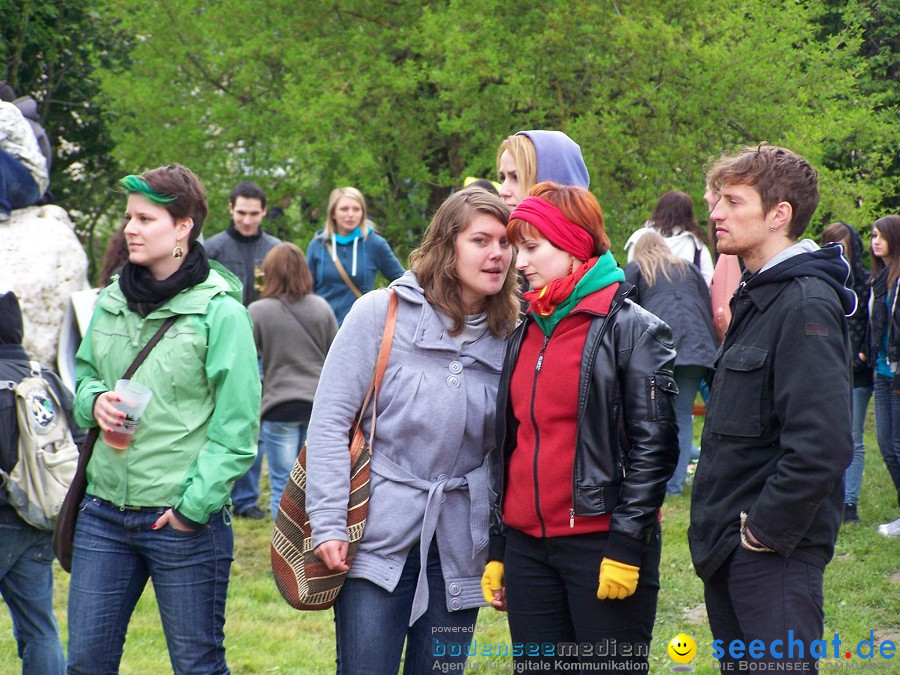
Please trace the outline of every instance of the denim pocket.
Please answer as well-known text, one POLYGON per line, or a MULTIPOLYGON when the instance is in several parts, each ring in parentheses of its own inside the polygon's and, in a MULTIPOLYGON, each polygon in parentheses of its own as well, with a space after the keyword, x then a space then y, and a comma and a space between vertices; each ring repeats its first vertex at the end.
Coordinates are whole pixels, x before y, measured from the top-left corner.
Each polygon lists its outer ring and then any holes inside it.
POLYGON ((159 531, 182 539, 190 539, 199 535, 201 535, 209 530, 209 525, 204 525, 197 529, 192 529, 188 531, 178 529, 168 523, 159 531))

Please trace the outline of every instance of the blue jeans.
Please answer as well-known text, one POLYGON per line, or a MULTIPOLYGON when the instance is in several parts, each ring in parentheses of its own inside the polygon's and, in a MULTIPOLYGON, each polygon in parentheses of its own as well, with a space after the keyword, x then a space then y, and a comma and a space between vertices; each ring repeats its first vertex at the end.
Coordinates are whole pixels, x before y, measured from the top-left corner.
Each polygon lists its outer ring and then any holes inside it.
POLYGON ((152 580, 174 673, 219 674, 229 673, 225 658, 224 635, 225 607, 230 568, 233 558, 233 534, 227 509, 214 513, 207 524, 195 532, 181 532, 168 525, 156 532, 150 528, 166 508, 147 507, 139 510, 122 510, 107 502, 88 495, 82 502, 76 527, 68 608, 69 650, 68 673, 118 673, 128 622, 148 580, 152 580))
POLYGON ((675 402, 675 411, 678 427, 679 459, 674 473, 667 484, 667 493, 671 495, 678 495, 682 493, 693 446, 693 405, 701 382, 708 369, 701 366, 674 366, 674 378, 679 390, 675 402))
MULTIPOLYGON (((259 483, 261 474, 264 446, 263 440, 260 434, 257 454, 255 460, 245 473, 235 480, 231 495, 232 505, 234 513, 241 514, 251 508, 256 506, 260 495, 259 483)), ((258 363, 260 378, 263 373, 262 359, 258 358, 258 363)))
POLYGON ((873 393, 873 386, 854 387, 852 394, 852 436, 854 449, 852 462, 845 473, 845 488, 844 503, 859 504, 859 494, 863 473, 865 453, 864 440, 864 430, 867 407, 873 393))
POLYGON ((259 484, 261 473, 264 450, 264 443, 260 437, 257 455, 253 463, 242 476, 235 481, 232 490, 231 496, 234 513, 240 514, 257 505, 260 494, 259 484))
POLYGON ((22 672, 56 675, 65 673, 65 661, 57 622, 53 612, 53 594, 51 532, 36 529, 24 523, 0 523, 0 591, 10 611, 19 657, 22 661, 22 672))
POLYGON ((22 162, 13 155, 0 148, 0 212, 7 213, 14 209, 22 208, 36 204, 40 199, 41 195, 38 187, 31 174, 22 162))
POLYGON ((306 437, 307 424, 298 422, 279 422, 262 420, 260 430, 260 442, 264 449, 268 459, 271 496, 270 508, 273 521, 275 520, 283 491, 297 457, 306 437))
POLYGON ((893 392, 892 379, 876 373, 874 389, 876 424, 876 432, 879 448, 891 477, 900 502, 900 395, 893 392))
POLYGON ((403 675, 416 675, 438 671, 434 664, 460 664, 457 669, 462 669, 473 633, 479 608, 448 611, 444 583, 437 546, 434 541, 429 550, 427 569, 429 603, 425 614, 410 627, 409 621, 419 568, 419 545, 414 546, 410 552, 398 583, 393 592, 389 592, 367 580, 352 578, 346 580, 334 606, 337 650, 337 675, 397 675, 405 639, 406 647, 403 675))

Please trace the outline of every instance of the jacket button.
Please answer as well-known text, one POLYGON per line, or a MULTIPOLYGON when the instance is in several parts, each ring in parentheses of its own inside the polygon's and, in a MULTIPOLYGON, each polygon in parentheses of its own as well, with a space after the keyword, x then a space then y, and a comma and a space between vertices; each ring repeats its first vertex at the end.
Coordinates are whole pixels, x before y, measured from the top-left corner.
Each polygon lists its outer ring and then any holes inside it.
POLYGON ((460 387, 460 382, 459 378, 454 375, 450 375, 447 379, 448 386, 455 387, 460 387))
POLYGON ((453 374, 458 374, 463 370, 462 364, 458 361, 452 361, 449 365, 449 369, 453 374))
POLYGON ((454 596, 458 596, 461 592, 461 588, 459 584, 455 583, 451 583, 448 587, 449 593, 454 596))
POLYGON ((460 600, 456 598, 453 598, 449 601, 448 606, 449 606, 451 610, 456 610, 460 609, 461 605, 461 604, 460 600))

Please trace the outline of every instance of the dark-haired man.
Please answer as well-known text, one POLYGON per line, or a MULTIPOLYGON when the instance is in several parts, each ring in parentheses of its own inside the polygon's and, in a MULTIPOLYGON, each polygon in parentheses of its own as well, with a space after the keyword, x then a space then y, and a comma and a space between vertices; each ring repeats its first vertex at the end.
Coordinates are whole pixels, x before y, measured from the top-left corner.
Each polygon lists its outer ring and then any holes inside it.
MULTIPOLYGON (((266 195, 260 186, 251 182, 240 182, 232 190, 229 199, 229 211, 233 220, 227 230, 211 237, 203 244, 209 257, 221 263, 240 279, 243 285, 243 304, 247 306, 258 298, 257 279, 261 279, 261 264, 267 253, 282 241, 277 238, 267 234, 261 229, 261 223, 266 214, 266 195)), ((247 472, 236 481, 232 490, 232 502, 235 515, 261 521, 266 514, 256 505, 260 494, 259 483, 263 452, 259 452, 256 459, 247 472)))
POLYGON ((845 316, 855 310, 855 295, 844 286, 850 270, 836 247, 820 249, 810 240, 799 241, 819 201, 816 172, 805 159, 788 150, 764 144, 716 161, 707 177, 719 198, 712 212, 719 252, 741 256, 746 268, 732 302, 732 318, 717 357, 702 439, 702 452, 693 487, 689 537, 694 567, 704 582, 706 604, 713 636, 721 648, 720 666, 723 671, 746 669, 748 663, 792 663, 793 670, 814 672, 817 659, 809 647, 823 636, 823 572, 832 555, 842 519, 843 475, 852 458, 848 329, 845 316), (744 645, 744 649, 731 650, 734 640, 744 645))
POLYGON ((261 228, 261 223, 266 214, 266 195, 259 185, 251 182, 241 182, 236 185, 229 196, 229 209, 232 219, 228 229, 208 239, 204 244, 208 256, 222 264, 239 278, 243 285, 243 304, 247 306, 258 298, 257 280, 260 275, 260 266, 266 254, 280 242, 279 238, 266 234, 261 228))

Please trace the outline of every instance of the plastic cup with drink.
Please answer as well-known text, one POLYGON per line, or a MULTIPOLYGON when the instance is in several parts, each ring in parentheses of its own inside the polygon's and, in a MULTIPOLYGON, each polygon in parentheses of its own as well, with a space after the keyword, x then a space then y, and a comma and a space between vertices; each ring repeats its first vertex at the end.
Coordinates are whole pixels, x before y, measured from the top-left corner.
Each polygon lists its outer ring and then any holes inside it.
POLYGON ((152 396, 151 389, 135 381, 122 379, 117 381, 115 392, 121 400, 112 403, 118 410, 126 414, 122 422, 122 426, 113 431, 103 431, 103 441, 117 450, 125 450, 129 445, 144 411, 152 396))

